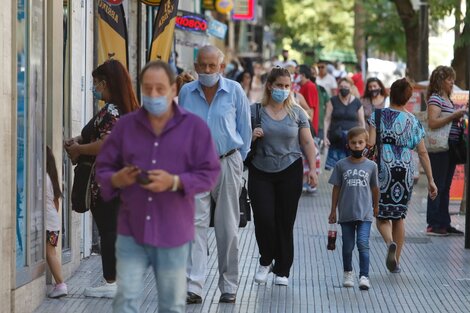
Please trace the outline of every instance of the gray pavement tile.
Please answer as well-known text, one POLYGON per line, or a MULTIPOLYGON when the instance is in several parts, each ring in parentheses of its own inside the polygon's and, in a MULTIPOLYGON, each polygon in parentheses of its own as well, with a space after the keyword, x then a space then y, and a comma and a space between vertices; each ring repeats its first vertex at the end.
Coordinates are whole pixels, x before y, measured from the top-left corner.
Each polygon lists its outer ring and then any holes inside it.
MULTIPOLYGON (((341 231, 338 226, 337 250, 329 252, 326 247, 331 188, 327 183, 328 173, 323 173, 320 178, 321 183, 315 195, 305 195, 301 198, 295 228, 295 256, 288 287, 274 286, 272 273, 266 285, 258 285, 252 280, 258 266, 259 257, 252 223, 240 231, 240 280, 236 305, 219 304, 218 275, 215 238, 212 230, 209 231, 210 256, 208 262, 208 271, 202 304, 188 306, 186 312, 203 313, 221 312, 240 313, 259 313, 366 312, 377 313, 414 312, 439 313, 443 312, 468 313, 470 309, 470 250, 464 250, 464 237, 433 238, 425 236, 426 201, 423 177, 415 188, 406 221, 407 240, 404 247, 401 265, 403 270, 401 274, 390 274, 385 267, 386 247, 374 225, 371 232, 370 269, 371 290, 359 291, 357 276, 355 288, 342 288, 341 231)), ((67 282, 70 295, 60 300, 46 299, 34 313, 97 312, 102 313, 111 312, 111 300, 86 298, 82 294, 85 287, 98 285, 102 282, 101 273, 101 264, 99 256, 93 256, 82 261, 81 266, 67 282)), ((141 312, 157 312, 157 298, 153 273, 149 270, 145 278, 142 293, 141 312)), ((457 214, 452 216, 452 223, 463 228, 465 217, 457 214)), ((358 274, 358 255, 356 250, 353 256, 353 267, 358 274)))

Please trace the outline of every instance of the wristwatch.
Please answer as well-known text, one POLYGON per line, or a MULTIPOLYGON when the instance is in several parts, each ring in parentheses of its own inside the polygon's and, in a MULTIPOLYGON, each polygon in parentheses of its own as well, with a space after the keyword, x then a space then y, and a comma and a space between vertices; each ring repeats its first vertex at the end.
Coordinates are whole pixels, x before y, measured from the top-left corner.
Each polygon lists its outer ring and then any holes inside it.
POLYGON ((173 175, 173 185, 171 190, 172 192, 176 192, 178 190, 179 180, 180 180, 178 175, 173 175))

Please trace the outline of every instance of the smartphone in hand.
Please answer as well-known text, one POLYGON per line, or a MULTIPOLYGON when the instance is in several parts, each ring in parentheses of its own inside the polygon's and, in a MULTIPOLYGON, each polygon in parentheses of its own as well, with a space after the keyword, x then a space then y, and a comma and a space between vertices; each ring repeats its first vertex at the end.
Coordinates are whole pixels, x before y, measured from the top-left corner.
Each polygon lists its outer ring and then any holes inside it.
POLYGON ((142 171, 141 169, 141 171, 137 177, 137 182, 142 185, 147 185, 151 183, 151 180, 149 179, 148 172, 146 171, 142 171))

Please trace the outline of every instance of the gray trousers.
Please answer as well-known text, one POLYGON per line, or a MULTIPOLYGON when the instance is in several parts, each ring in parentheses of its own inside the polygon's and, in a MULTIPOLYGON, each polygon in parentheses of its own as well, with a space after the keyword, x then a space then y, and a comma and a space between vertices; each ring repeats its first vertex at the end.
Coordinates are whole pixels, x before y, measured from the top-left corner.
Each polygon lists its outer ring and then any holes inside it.
POLYGON ((216 205, 214 217, 214 225, 218 256, 219 278, 218 285, 221 293, 236 293, 238 286, 238 278, 239 274, 238 267, 238 252, 239 248, 238 239, 238 228, 240 212, 239 203, 239 196, 241 191, 243 167, 243 163, 240 153, 237 152, 221 160, 221 173, 217 184, 212 191, 196 195, 195 200, 196 204, 195 223, 195 239, 192 243, 190 257, 187 271, 188 291, 201 295, 206 277, 208 259, 207 252, 208 246, 207 237, 207 233, 210 221, 210 203, 211 197, 216 201, 216 205))

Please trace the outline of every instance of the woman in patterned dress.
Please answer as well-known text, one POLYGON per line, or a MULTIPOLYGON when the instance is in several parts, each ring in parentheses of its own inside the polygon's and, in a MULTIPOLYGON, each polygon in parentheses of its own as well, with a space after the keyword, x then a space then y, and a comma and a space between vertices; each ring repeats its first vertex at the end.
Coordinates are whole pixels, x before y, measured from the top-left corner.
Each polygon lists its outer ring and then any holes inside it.
MULTIPOLYGON (((407 209, 412 193, 415 169, 412 157, 412 150, 417 148, 420 161, 425 171, 428 181, 428 189, 430 198, 434 199, 437 195, 437 188, 434 182, 429 158, 423 139, 425 135, 424 129, 415 116, 405 110, 404 106, 412 95, 412 85, 404 78, 393 82, 390 93, 391 103, 389 108, 382 109, 380 128, 380 140, 381 158, 379 164, 379 177, 381 197, 379 203, 379 213, 377 217, 377 227, 388 247, 386 266, 393 274, 401 271, 399 263, 402 248, 404 243, 405 233, 404 218, 406 217, 407 209)), ((369 120, 369 144, 374 145, 376 141, 376 115, 374 111, 369 120)))
MULTIPOLYGON (((132 87, 130 78, 126 69, 119 61, 110 59, 99 66, 92 72, 93 80, 93 95, 95 99, 104 101, 105 105, 89 122, 83 129, 80 136, 67 140, 64 147, 73 163, 83 160, 94 163, 104 141, 110 133, 120 116, 140 108, 132 87)), ((94 166, 90 178, 90 191, 91 197, 90 210, 96 223, 100 237, 100 246, 102 261, 103 275, 106 281, 103 286, 85 288, 85 295, 92 297, 113 297, 116 292, 116 270, 115 245, 117 230, 117 217, 119 202, 118 197, 106 203, 101 197, 99 187, 95 179, 94 166)))

